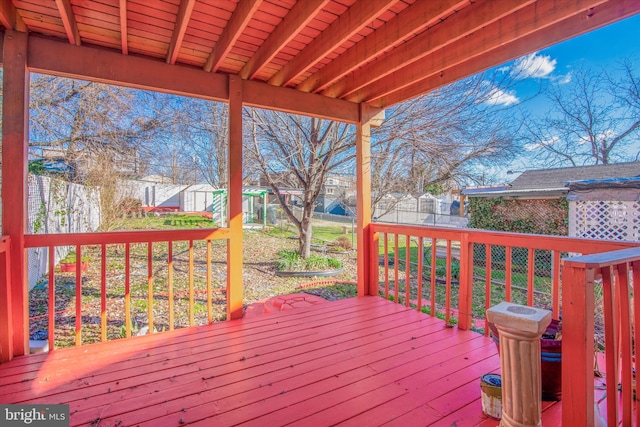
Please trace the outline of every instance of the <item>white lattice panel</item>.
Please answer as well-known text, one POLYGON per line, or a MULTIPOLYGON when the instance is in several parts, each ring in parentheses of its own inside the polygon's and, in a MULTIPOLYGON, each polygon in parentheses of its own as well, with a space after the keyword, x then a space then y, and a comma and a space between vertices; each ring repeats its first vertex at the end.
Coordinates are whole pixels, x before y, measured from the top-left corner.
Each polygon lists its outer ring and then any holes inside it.
POLYGON ((569 205, 569 236, 597 239, 640 241, 640 202, 634 201, 571 201, 569 205))

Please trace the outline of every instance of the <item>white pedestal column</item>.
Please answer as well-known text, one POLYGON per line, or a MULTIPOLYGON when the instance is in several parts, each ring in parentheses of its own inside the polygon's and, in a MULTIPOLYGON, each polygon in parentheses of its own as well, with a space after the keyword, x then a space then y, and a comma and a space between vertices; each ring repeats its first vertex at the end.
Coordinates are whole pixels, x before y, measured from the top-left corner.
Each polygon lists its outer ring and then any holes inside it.
POLYGON ((488 321, 495 324, 499 333, 502 386, 502 419, 500 425, 507 427, 518 427, 541 426, 541 348, 540 340, 541 336, 551 321, 551 311, 503 302, 487 310, 488 321))

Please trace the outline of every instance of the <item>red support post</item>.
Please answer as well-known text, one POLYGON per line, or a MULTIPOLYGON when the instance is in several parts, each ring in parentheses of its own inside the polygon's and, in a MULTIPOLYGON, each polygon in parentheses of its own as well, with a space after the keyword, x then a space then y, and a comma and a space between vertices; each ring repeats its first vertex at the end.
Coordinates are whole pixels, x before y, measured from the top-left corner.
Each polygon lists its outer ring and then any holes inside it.
POLYGON ((589 426, 594 426, 594 387, 593 368, 594 346, 594 323, 593 319, 594 307, 594 270, 571 266, 571 262, 563 261, 562 280, 563 333, 562 376, 562 425, 589 426))
POLYGON ((27 68, 27 34, 6 29, 4 33, 3 56, 3 82, 2 163, 11 167, 2 167, 2 234, 10 236, 11 263, 9 267, 11 280, 10 284, 11 292, 8 311, 12 324, 2 324, 0 335, 12 335, 13 356, 27 354, 29 350, 27 262, 25 247, 25 233, 27 225, 27 167, 29 107, 29 72, 27 68))
POLYGON ((460 239, 460 271, 459 294, 459 303, 458 326, 460 329, 467 330, 471 328, 473 324, 472 312, 473 282, 473 243, 469 241, 469 233, 463 233, 460 239))
POLYGON ((227 320, 242 318, 243 313, 243 279, 242 275, 243 263, 242 206, 242 196, 243 174, 242 161, 243 133, 242 129, 243 87, 243 82, 238 76, 229 76, 229 107, 228 117, 229 123, 228 178, 229 190, 228 194, 229 224, 229 235, 227 253, 228 262, 227 285, 227 320))
POLYGON ((370 252, 372 251, 370 238, 369 227, 371 220, 371 177, 370 164, 371 160, 370 153, 370 133, 371 127, 368 121, 369 115, 367 105, 360 105, 360 119, 356 126, 356 165, 357 205, 356 209, 357 215, 357 266, 358 288, 358 296, 368 295, 370 291, 370 277, 371 270, 370 265, 372 256, 370 252))

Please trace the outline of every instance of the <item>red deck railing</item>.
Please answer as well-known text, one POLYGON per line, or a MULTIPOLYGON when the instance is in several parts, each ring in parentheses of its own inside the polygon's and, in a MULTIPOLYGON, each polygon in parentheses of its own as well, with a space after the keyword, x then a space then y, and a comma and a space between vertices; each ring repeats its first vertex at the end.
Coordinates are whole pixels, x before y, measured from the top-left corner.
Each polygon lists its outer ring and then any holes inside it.
POLYGON ((378 249, 380 262, 372 264, 372 277, 379 279, 381 291, 385 297, 444 318, 448 322, 457 322, 461 328, 467 329, 473 326, 480 328, 488 335, 488 329, 484 313, 491 306, 503 300, 552 310, 554 319, 560 316, 560 288, 562 269, 560 259, 567 256, 598 253, 639 246, 635 243, 583 239, 558 236, 531 235, 477 230, 414 226, 376 223, 371 225, 374 241, 378 241, 373 250, 378 249), (425 292, 429 297, 428 301, 423 300, 425 292), (483 304, 477 300, 482 295, 483 304))
POLYGON ((478 327, 489 333, 484 312, 492 305, 503 300, 550 309, 554 318, 562 317, 562 338, 563 342, 562 377, 563 425, 594 425, 597 407, 594 403, 594 362, 598 356, 594 344, 595 312, 601 309, 604 318, 596 324, 604 330, 604 353, 606 368, 606 411, 607 425, 633 425, 640 425, 640 412, 634 409, 635 391, 635 343, 640 342, 640 329, 632 326, 640 324, 640 296, 633 292, 633 285, 640 283, 640 248, 638 243, 590 240, 555 236, 530 235, 484 231, 396 225, 372 223, 372 241, 379 241, 380 262, 371 266, 373 279, 378 278, 381 293, 387 298, 442 317, 448 322, 458 322, 460 328, 478 327), (594 283, 602 287, 602 301, 597 304, 594 283), (425 290, 430 301, 424 301, 425 290))
POLYGON ((83 276, 87 276, 80 267, 83 261, 84 246, 98 247, 99 251, 93 251, 92 256, 99 252, 100 308, 100 341, 108 340, 107 327, 109 321, 107 311, 107 267, 108 253, 107 248, 116 245, 124 248, 124 264, 121 269, 124 279, 124 293, 118 296, 124 299, 123 309, 124 313, 124 335, 129 338, 132 334, 131 302, 132 266, 131 245, 146 245, 146 282, 146 325, 150 334, 154 331, 155 323, 154 304, 159 296, 167 299, 168 330, 173 330, 176 311, 174 304, 174 245, 181 243, 188 254, 187 274, 188 288, 185 292, 188 296, 188 326, 194 326, 195 296, 194 275, 195 267, 194 242, 204 247, 201 263, 205 265, 206 285, 201 291, 206 294, 207 306, 207 319, 210 324, 213 320, 212 309, 212 297, 213 293, 211 277, 212 240, 228 240, 228 229, 200 229, 196 230, 142 231, 97 233, 32 235, 25 236, 25 248, 48 248, 48 265, 47 332, 50 349, 54 350, 56 339, 56 315, 61 314, 56 308, 56 273, 54 256, 58 247, 74 247, 76 264, 75 275, 75 312, 67 314, 75 316, 75 345, 83 345, 83 276), (166 266, 167 275, 160 290, 154 267, 161 262, 166 266), (162 261, 153 250, 160 245, 166 245, 166 255, 162 255, 162 261))
POLYGON ((640 339, 640 296, 632 289, 640 283, 640 248, 628 249, 567 259, 563 260, 563 353, 563 425, 594 425, 594 417, 602 416, 594 411, 594 385, 593 376, 595 351, 600 350, 594 347, 594 314, 601 305, 603 318, 606 376, 606 425, 640 425, 640 412, 633 409, 636 398, 636 349, 640 339), (602 286, 602 303, 597 305, 594 295, 596 286, 602 286))

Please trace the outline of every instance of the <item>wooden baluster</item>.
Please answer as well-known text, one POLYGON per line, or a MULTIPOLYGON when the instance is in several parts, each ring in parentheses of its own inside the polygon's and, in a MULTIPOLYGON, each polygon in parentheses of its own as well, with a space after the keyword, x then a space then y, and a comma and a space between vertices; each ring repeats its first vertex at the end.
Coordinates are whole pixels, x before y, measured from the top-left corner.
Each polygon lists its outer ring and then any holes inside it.
MULTIPOLYGON (((209 324, 213 323, 212 300, 211 266, 211 240, 206 240, 206 282, 207 304, 208 322, 209 324)), ((266 209, 265 211, 265 219, 266 217, 266 209)))
POLYGON ((106 285, 106 244, 103 243, 101 246, 101 317, 101 341, 107 341, 107 321, 106 298, 106 292, 107 294, 106 285))
POLYGON ((417 310, 422 312, 422 292, 423 270, 424 243, 423 237, 418 237, 418 251, 417 258, 418 256, 417 277, 417 310))
POLYGON ((560 299, 559 295, 560 289, 560 252, 553 250, 552 253, 552 311, 554 319, 559 319, 560 313, 560 299))
POLYGON ((388 250, 388 233, 384 233, 384 270, 385 292, 385 299, 387 299, 388 301, 389 295, 389 268, 388 261, 389 263, 388 250))
MULTIPOLYGON (((491 273, 492 259, 491 248, 493 247, 489 244, 486 244, 485 247, 485 311, 491 307, 491 283, 492 277, 491 273)), ((489 336, 489 329, 488 320, 485 315, 485 321, 484 332, 485 336, 489 336)))
POLYGON ((436 292, 437 254, 437 240, 434 238, 432 238, 431 249, 431 276, 430 291, 431 295, 430 308, 430 312, 431 316, 436 316, 436 292))
POLYGON ((189 326, 195 326, 194 311, 195 307, 194 282, 194 249, 193 240, 189 240, 189 265, 188 269, 189 273, 189 326))
POLYGON ((617 389, 618 367, 618 339, 616 323, 617 323, 617 316, 615 308, 615 292, 614 288, 615 284, 612 277, 611 267, 604 267, 602 271, 603 301, 605 338, 605 350, 607 381, 607 419, 608 425, 617 425, 618 419, 618 394, 617 389))
MULTIPOLYGON (((634 261, 632 264, 632 288, 636 291, 632 292, 633 300, 632 310, 633 314, 632 321, 633 321, 634 343, 640 343, 640 298, 638 290, 640 290, 640 261, 634 261)), ((636 426, 640 426, 640 411, 636 410, 635 413, 635 422, 636 426)), ((634 362, 634 366, 636 370, 635 378, 637 384, 637 377, 640 372, 638 368, 638 363, 634 362)), ((633 354, 633 360, 636 361, 636 357, 638 356, 638 352, 636 349, 633 354)), ((640 395, 636 384, 636 396, 640 395)))
POLYGON ((622 420, 622 425, 632 425, 633 411, 633 392, 632 379, 633 375, 632 370, 632 347, 630 309, 630 291, 628 279, 629 270, 627 263, 617 264, 614 270, 615 275, 616 291, 619 310, 618 324, 619 326, 619 353, 621 356, 621 374, 622 420))
POLYGON ((174 270, 173 247, 173 241, 168 241, 168 299, 169 297, 168 306, 169 311, 168 316, 169 326, 169 330, 174 330, 174 315, 175 317, 174 298, 173 276, 174 270))
POLYGON ((411 285, 410 278, 410 265, 411 267, 410 258, 410 251, 411 243, 409 234, 407 234, 405 241, 405 295, 406 293, 405 302, 405 306, 408 307, 410 306, 410 289, 411 285))
POLYGON ((130 279, 131 275, 130 272, 131 268, 130 261, 130 243, 125 243, 125 267, 124 265, 125 272, 125 332, 127 338, 131 337, 132 332, 131 329, 132 325, 131 312, 131 304, 130 283, 130 279))
POLYGON ((152 242, 148 242, 147 247, 148 245, 148 262, 147 266, 148 274, 148 305, 147 309, 148 313, 148 329, 147 334, 152 334, 154 330, 153 300, 153 246, 152 242))
POLYGON ((81 345, 82 341, 81 335, 82 325, 82 276, 81 261, 82 257, 80 245, 76 245, 76 296, 75 300, 76 306, 75 333, 75 345, 77 346, 81 345))
POLYGON ((48 263, 49 263, 48 280, 48 345, 51 352, 55 349, 55 277, 55 246, 48 246, 48 263))
POLYGON ((399 289, 398 282, 399 278, 398 261, 398 256, 399 246, 398 242, 399 238, 398 234, 395 234, 394 237, 394 300, 397 304, 399 301, 399 289))
POLYGON ((530 248, 528 250, 528 260, 527 264, 528 268, 527 291, 527 305, 532 306, 534 305, 534 291, 535 287, 534 278, 535 264, 534 253, 534 249, 530 248))
POLYGON ((506 250, 505 281, 505 299, 508 303, 512 301, 512 247, 507 245, 506 250))
POLYGON ((450 322, 451 302, 451 287, 452 271, 451 273, 452 265, 452 258, 451 249, 452 245, 450 239, 447 239, 446 258, 446 288, 445 311, 445 320, 448 324, 450 322))

